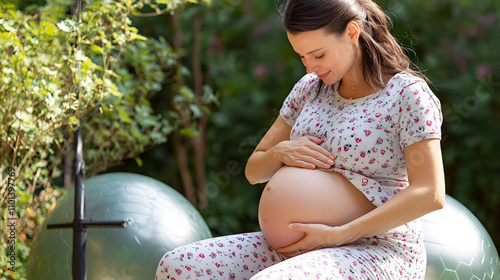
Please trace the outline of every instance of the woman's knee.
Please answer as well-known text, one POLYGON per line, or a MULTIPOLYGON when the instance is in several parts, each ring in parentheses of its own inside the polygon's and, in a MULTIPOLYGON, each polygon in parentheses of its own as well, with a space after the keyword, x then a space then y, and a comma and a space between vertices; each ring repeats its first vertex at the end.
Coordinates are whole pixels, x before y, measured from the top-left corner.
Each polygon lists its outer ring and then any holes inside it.
POLYGON ((189 260, 192 258, 192 254, 189 249, 190 246, 187 245, 182 247, 174 249, 169 251, 161 258, 157 268, 156 275, 156 280, 170 279, 169 276, 173 276, 178 277, 182 276, 182 279, 197 279, 192 277, 189 275, 195 272, 192 268, 192 264, 189 260))

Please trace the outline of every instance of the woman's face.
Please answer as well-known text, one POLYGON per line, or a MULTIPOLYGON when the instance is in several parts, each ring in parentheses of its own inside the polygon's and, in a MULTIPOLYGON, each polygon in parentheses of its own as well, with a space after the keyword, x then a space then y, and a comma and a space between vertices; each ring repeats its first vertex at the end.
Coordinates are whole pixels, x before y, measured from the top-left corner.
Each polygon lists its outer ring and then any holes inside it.
POLYGON ((289 41, 296 53, 298 53, 308 73, 315 73, 325 84, 330 85, 334 84, 341 80, 346 75, 352 75, 355 71, 359 71, 357 61, 360 56, 357 44, 357 38, 359 29, 355 30, 357 26, 351 26, 352 22, 344 33, 339 35, 335 34, 330 34, 321 29, 311 31, 307 31, 294 34, 287 33, 289 41))

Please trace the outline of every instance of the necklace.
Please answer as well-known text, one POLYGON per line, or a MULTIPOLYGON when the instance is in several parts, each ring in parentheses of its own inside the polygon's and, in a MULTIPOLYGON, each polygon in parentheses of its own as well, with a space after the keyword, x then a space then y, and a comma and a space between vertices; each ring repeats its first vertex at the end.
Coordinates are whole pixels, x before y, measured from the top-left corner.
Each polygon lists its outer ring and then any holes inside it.
MULTIPOLYGON (((351 97, 347 99, 351 100, 355 97, 356 93, 355 91, 351 96, 351 97)), ((356 90, 356 86, 352 86, 351 90, 353 91, 356 90)), ((340 83, 342 86, 342 79, 340 83)), ((340 87, 339 85, 339 89, 340 91, 340 87)))
MULTIPOLYGON (((356 94, 355 92, 354 92, 349 99, 350 100, 352 100, 356 94)), ((355 90, 357 88, 354 86, 353 85, 352 90, 355 90)))

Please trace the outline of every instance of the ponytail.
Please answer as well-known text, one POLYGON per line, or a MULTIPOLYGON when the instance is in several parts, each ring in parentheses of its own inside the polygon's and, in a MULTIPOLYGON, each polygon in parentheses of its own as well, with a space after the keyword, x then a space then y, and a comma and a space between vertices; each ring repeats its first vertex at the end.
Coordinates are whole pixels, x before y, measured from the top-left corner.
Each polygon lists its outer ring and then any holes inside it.
POLYGON ((357 0, 358 4, 366 10, 366 19, 360 21, 361 26, 360 41, 362 53, 362 57, 363 73, 367 83, 374 88, 383 88, 392 76, 400 72, 404 71, 424 78, 420 72, 411 69, 411 62, 408 56, 404 52, 399 44, 389 31, 389 28, 393 26, 391 21, 376 3, 370 0, 357 0))

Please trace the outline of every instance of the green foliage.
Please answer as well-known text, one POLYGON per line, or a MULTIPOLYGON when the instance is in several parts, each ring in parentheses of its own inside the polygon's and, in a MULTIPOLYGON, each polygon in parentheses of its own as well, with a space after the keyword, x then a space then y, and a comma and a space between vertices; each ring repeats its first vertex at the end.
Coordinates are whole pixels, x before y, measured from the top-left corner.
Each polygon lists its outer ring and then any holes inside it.
MULTIPOLYGON (((62 162, 64 157, 71 154, 72 137, 76 127, 80 125, 84 127, 85 157, 88 177, 107 169, 125 159, 134 157, 140 165, 139 154, 155 145, 166 142, 170 132, 186 127, 180 121, 179 111, 188 110, 193 114, 183 114, 182 119, 195 127, 198 118, 207 113, 206 106, 215 100, 208 87, 204 96, 178 99, 172 91, 163 97, 178 105, 161 115, 153 110, 150 99, 168 83, 172 83, 184 75, 188 75, 172 47, 163 38, 148 39, 138 33, 131 20, 145 5, 144 1, 90 1, 84 4, 79 18, 69 15, 74 1, 47 0, 43 7, 28 1, 3 3, 0 7, 0 50, 1 54, 0 75, 0 140, 0 193, 2 209, 0 220, 3 229, 7 229, 3 235, 0 259, 2 266, 1 279, 24 279, 26 262, 30 245, 36 229, 41 223, 49 208, 61 193, 62 162), (14 252, 15 264, 7 266, 9 258, 5 255, 14 252)), ((170 11, 197 1, 147 1, 157 12, 170 11)))

